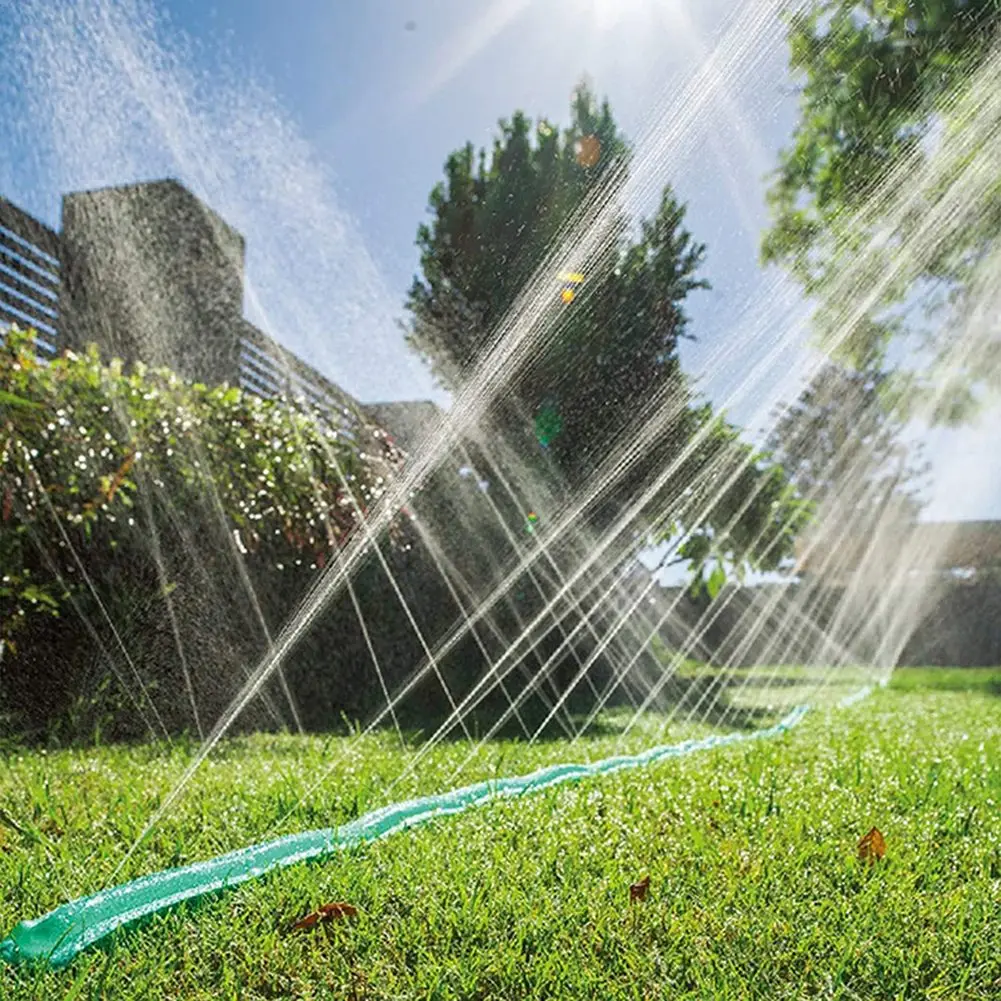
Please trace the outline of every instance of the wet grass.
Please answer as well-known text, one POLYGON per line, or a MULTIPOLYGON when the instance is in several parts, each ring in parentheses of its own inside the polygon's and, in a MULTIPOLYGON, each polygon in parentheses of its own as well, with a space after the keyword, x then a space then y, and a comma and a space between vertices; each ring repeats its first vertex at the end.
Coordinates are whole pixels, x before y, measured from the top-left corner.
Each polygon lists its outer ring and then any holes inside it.
MULTIPOLYGON (((893 685, 847 710, 818 710, 784 738, 718 750, 488 808, 417 829, 344 856, 287 871, 192 908, 160 917, 87 954, 62 973, 0 968, 0 998, 560 998, 993 998, 1001 996, 1001 708, 992 688, 998 675, 936 670, 895 675, 893 685), (291 921, 328 900, 356 904, 358 918, 312 932, 289 934, 291 921), (888 858, 870 870, 855 859, 855 842, 874 824, 887 836, 888 858), (629 904, 629 885, 647 874, 652 882, 645 902, 629 904)), ((190 790, 138 853, 132 875, 209 856, 279 831, 336 824, 385 801, 444 787, 469 748, 458 741, 441 746, 395 786, 406 752, 391 731, 353 742, 347 738, 253 737, 226 742, 198 775, 190 790), (321 789, 305 794, 318 774, 332 768, 321 789)), ((6 753, 0 776, 0 930, 104 884, 194 750, 190 745, 6 753)), ((512 741, 491 744, 460 778, 519 773, 556 759, 598 757, 618 747, 609 733, 569 749, 555 741, 530 748, 512 741)), ((659 727, 652 718, 627 750, 649 743, 659 727)), ((667 739, 697 734, 698 727, 677 727, 667 739)))

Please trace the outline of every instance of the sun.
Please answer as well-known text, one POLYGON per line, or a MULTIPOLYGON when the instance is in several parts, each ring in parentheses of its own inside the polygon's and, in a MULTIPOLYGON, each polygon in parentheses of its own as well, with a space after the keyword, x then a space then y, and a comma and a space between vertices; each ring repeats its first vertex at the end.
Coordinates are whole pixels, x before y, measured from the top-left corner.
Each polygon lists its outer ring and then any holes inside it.
POLYGON ((606 30, 614 28, 623 23, 639 24, 653 16, 662 17, 666 14, 676 12, 683 0, 590 0, 593 21, 597 30, 606 30))

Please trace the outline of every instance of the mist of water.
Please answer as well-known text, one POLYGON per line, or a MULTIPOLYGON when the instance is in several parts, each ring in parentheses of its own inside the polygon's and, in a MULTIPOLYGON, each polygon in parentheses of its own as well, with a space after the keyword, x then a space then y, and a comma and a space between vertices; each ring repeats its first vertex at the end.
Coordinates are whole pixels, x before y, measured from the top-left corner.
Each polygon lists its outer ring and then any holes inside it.
MULTIPOLYGON (((566 312, 552 294, 552 274, 592 269, 626 208, 650 201, 707 134, 710 107, 721 102, 752 163, 763 158, 728 99, 784 41, 776 26, 779 0, 749 0, 735 13, 714 49, 692 34, 702 62, 681 92, 656 98, 635 142, 629 173, 614 169, 565 227, 490 339, 448 412, 412 451, 403 470, 362 518, 363 527, 317 577, 292 616, 273 629, 208 483, 205 492, 228 548, 232 588, 206 611, 209 630, 239 615, 260 634, 259 660, 242 664, 215 723, 205 727, 172 606, 168 606, 186 686, 201 745, 118 867, 125 865, 244 711, 261 696, 297 726, 296 694, 282 672, 313 627, 346 595, 386 703, 362 732, 390 723, 404 742, 401 714, 429 677, 435 679, 449 705, 385 795, 425 764, 435 746, 461 732, 469 748, 462 765, 442 780, 455 781, 512 719, 526 741, 536 741, 554 724, 570 742, 579 742, 613 702, 629 708, 623 743, 642 719, 656 713, 658 731, 695 721, 725 727, 754 719, 746 703, 753 686, 781 704, 780 669, 794 659, 817 666, 804 685, 814 701, 839 693, 839 669, 853 668, 881 680, 893 669, 926 607, 931 579, 918 573, 937 558, 917 526, 901 526, 879 496, 861 493, 850 469, 839 493, 852 502, 824 527, 825 547, 818 575, 798 588, 753 592, 722 640, 719 660, 690 667, 745 591, 730 586, 692 622, 679 614, 682 595, 660 601, 655 578, 635 579, 638 555, 672 522, 690 527, 669 542, 675 553, 691 530, 714 511, 750 461, 736 446, 716 458, 692 492, 680 492, 667 511, 650 507, 712 431, 707 426, 600 530, 590 516, 691 400, 665 390, 612 442, 586 488, 570 493, 542 476, 517 443, 495 436, 488 415, 559 333, 566 312), (403 508, 413 509, 420 544, 457 610, 450 628, 427 634, 398 568, 385 556, 387 533, 403 508), (387 682, 380 609, 360 598, 363 573, 384 577, 424 655, 401 681, 387 682), (872 535, 833 615, 822 616, 824 573, 838 572, 838 553, 864 527, 872 535), (446 663, 464 642, 474 644, 485 668, 461 694, 452 690, 446 663), (428 506, 430 481, 451 482, 448 514, 428 506), (473 731, 473 715, 499 693, 501 699, 485 729, 473 731), (509 512, 539 513, 539 525, 529 536, 509 512), (521 590, 532 593, 530 611, 522 614, 521 590), (673 636, 667 659, 652 650, 673 636), (472 561, 479 567, 475 580, 462 569, 472 561), (463 452, 472 441, 483 461, 463 452), (267 685, 279 678, 283 700, 267 685)), ((140 0, 58 5, 25 0, 17 12, 24 25, 21 72, 33 129, 44 129, 45 182, 63 191, 159 173, 175 175, 247 237, 251 256, 250 315, 338 380, 338 357, 361 350, 371 367, 397 366, 402 386, 424 377, 404 354, 394 324, 395 302, 314 154, 266 88, 234 72, 209 80, 194 73, 189 42, 169 31, 140 0)), ((825 350, 833 353, 894 283, 909 281, 948 237, 970 223, 996 181, 996 162, 978 156, 1001 132, 1000 56, 995 55, 956 98, 950 113, 965 124, 935 155, 893 165, 860 213, 880 213, 891 230, 922 212, 892 256, 859 253, 836 275, 831 301, 842 303, 825 350)), ((806 349, 813 312, 779 275, 771 277, 737 329, 716 343, 706 363, 744 369, 718 409, 749 408, 754 428, 774 428, 773 389, 791 368, 815 375, 825 356, 806 349)), ((974 302, 949 344, 958 370, 966 370, 993 349, 1001 262, 988 255, 971 285, 974 302)), ((120 681, 155 724, 156 706, 124 641, 118 640, 132 671, 120 681)), ((155 304, 140 294, 157 276, 135 272, 134 322, 152 325, 155 304)), ((340 762, 316 764, 308 799, 340 762)), ((947 392, 945 383, 925 404, 928 420, 947 392)), ((147 508, 152 546, 158 546, 155 515, 147 508)), ((329 671, 339 670, 337 649, 329 649, 329 671)), ((204 554, 192 539, 189 555, 196 564, 204 554)))

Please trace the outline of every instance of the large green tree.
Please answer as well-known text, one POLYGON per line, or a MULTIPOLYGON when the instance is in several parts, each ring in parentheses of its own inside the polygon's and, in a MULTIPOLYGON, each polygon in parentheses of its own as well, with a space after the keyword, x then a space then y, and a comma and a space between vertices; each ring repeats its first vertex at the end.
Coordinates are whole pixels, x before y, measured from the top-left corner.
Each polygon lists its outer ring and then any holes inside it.
POLYGON ((740 441, 736 430, 696 399, 681 370, 677 345, 689 334, 685 304, 691 292, 709 287, 701 272, 706 250, 685 227, 685 209, 668 186, 652 216, 633 225, 622 211, 612 211, 629 173, 630 152, 607 103, 599 104, 585 85, 574 94, 569 127, 562 130, 544 119, 534 124, 520 112, 502 123, 490 154, 469 144, 447 157, 444 180, 430 193, 430 221, 418 229, 421 270, 410 291, 408 339, 446 388, 458 390, 484 356, 486 347, 526 286, 556 307, 556 319, 536 342, 528 363, 506 374, 508 390, 488 415, 494 427, 536 453, 539 471, 554 471, 562 488, 573 492, 590 484, 608 459, 645 433, 643 451, 592 512, 593 521, 604 526, 684 452, 687 457, 646 511, 654 519, 685 497, 687 513, 663 531, 696 533, 684 550, 698 573, 712 555, 733 562, 780 561, 790 542, 789 527, 798 518, 782 476, 740 441), (587 274, 566 275, 543 264, 583 217, 591 222, 587 274))
POLYGON ((948 394, 939 393, 935 417, 961 420, 976 397, 976 385, 1001 376, 996 349, 987 341, 975 351, 958 352, 955 338, 982 291, 972 279, 988 255, 996 255, 1001 224, 1001 171, 980 169, 990 158, 997 162, 997 101, 984 77, 995 59, 1001 13, 999 0, 812 0, 795 4, 787 22, 791 72, 801 84, 799 117, 791 143, 783 152, 768 195, 773 222, 762 243, 763 260, 785 265, 817 303, 821 332, 848 360, 861 367, 880 365, 890 342, 902 332, 921 333, 922 367, 941 388, 945 370, 959 377, 948 394), (933 240, 917 238, 937 207, 944 211, 933 240), (871 307, 846 323, 844 303, 850 299, 871 307), (965 195, 950 207, 949 193, 965 195))

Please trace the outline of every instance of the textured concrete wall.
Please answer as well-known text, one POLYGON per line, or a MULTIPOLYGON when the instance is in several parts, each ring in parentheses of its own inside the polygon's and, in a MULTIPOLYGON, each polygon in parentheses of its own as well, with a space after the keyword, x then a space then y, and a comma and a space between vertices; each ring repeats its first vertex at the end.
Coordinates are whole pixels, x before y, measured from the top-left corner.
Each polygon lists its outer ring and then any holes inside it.
POLYGON ((95 341, 107 357, 119 357, 129 364, 139 360, 151 365, 169 365, 183 377, 208 383, 237 382, 244 279, 244 239, 179 183, 169 180, 65 195, 62 214, 63 284, 60 306, 62 346, 76 348, 95 341))

